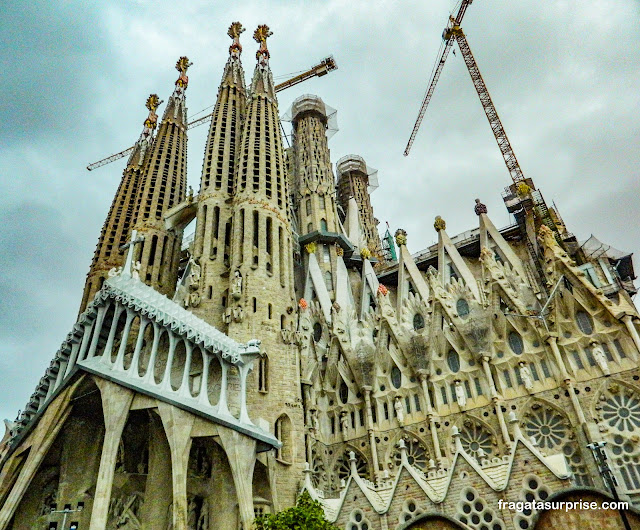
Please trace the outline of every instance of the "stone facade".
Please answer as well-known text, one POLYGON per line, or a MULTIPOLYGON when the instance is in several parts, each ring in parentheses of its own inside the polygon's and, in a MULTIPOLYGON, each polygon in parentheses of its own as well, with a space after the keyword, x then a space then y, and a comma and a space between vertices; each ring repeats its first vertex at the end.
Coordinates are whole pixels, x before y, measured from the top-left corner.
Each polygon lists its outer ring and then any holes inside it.
MULTIPOLYGON (((76 523, 82 528, 248 529, 255 514, 291 507, 303 488, 323 504, 327 518, 345 530, 432 528, 510 529, 575 527, 622 528, 610 510, 565 513, 560 510, 510 512, 503 503, 561 499, 605 502, 608 494, 587 444, 604 441, 623 500, 640 501, 640 390, 638 314, 629 296, 634 293, 632 258, 621 253, 594 253, 576 241, 530 180, 512 184, 504 198, 517 223, 498 231, 480 200, 474 207, 478 227, 450 238, 443 218, 435 217, 438 244, 412 257, 406 232, 396 231, 397 250, 383 255, 369 193, 375 176, 362 158, 352 154, 339 160, 335 180, 327 140, 328 108, 318 96, 300 96, 292 106, 293 146, 283 150, 276 91, 269 64, 268 26, 260 26, 253 35, 259 47, 251 84, 245 87, 239 22, 228 28, 232 40, 207 138, 199 194, 186 194, 186 56, 178 60, 179 77, 154 140, 158 96, 151 100, 145 129, 132 154, 102 232, 84 292, 80 316, 21 414, 0 443, 0 530, 76 523), (180 255, 183 229, 195 219, 195 238, 180 255)), ((632 508, 627 517, 636 528, 640 520, 632 508)))

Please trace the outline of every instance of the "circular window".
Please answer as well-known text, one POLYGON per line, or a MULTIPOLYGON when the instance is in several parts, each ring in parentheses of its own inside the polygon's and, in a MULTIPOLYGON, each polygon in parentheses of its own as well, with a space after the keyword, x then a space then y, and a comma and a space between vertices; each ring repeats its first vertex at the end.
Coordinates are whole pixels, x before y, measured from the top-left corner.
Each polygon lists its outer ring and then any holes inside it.
POLYGON ((391 381, 394 387, 399 389, 402 383, 402 376, 401 372, 397 366, 393 366, 391 370, 391 381))
POLYGON ((509 332, 508 339, 509 345, 513 352, 518 355, 522 354, 524 350, 523 342, 521 337, 518 333, 514 332, 509 332))
POLYGON ((470 311, 468 303, 464 298, 462 298, 457 301, 456 306, 457 311, 459 316, 463 318, 464 318, 468 315, 470 311))
POLYGON ((339 389, 339 396, 340 400, 343 404, 347 403, 348 399, 348 389, 347 385, 343 382, 342 382, 339 389))
POLYGON ((460 359, 458 353, 454 350, 450 350, 447 355, 447 362, 450 369, 453 373, 457 373, 460 369, 460 359))
POLYGON ((584 311, 577 311, 576 316, 577 324, 581 332, 589 336, 593 331, 593 322, 589 314, 584 311))
POLYGON ((320 340, 322 336, 322 326, 320 323, 316 322, 313 327, 313 337, 315 342, 321 341, 320 340))
POLYGON ((416 313, 413 318, 413 324, 414 330, 418 330, 424 328, 425 324, 424 318, 420 313, 416 313))

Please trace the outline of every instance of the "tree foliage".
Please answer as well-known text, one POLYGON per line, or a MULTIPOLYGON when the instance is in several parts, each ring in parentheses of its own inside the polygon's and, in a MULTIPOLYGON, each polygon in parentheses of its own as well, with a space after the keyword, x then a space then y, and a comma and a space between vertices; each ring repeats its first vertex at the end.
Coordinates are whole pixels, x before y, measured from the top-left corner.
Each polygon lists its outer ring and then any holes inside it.
POLYGON ((295 506, 275 514, 267 514, 256 518, 255 523, 256 530, 340 530, 337 527, 328 522, 325 518, 324 512, 319 502, 312 499, 307 491, 304 491, 298 500, 295 506))

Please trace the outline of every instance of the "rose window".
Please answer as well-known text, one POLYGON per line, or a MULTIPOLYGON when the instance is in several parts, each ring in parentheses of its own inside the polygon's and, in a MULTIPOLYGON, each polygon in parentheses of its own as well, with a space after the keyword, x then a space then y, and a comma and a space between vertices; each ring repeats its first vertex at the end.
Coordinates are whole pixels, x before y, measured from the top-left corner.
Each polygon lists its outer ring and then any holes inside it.
POLYGON ((485 429, 479 425, 468 422, 464 426, 460 433, 460 440, 463 448, 471 457, 478 458, 478 450, 482 449, 485 455, 489 456, 493 452, 492 439, 491 434, 485 429))
POLYGON ((540 447, 551 449, 561 444, 567 435, 567 424, 564 418, 557 412, 551 409, 541 407, 532 412, 527 421, 525 428, 528 437, 534 436, 540 447))
MULTIPOLYGON (((351 473, 351 470, 349 456, 349 452, 347 452, 340 457, 336 463, 336 468, 338 477, 341 481, 343 479, 347 480, 351 473)), ((367 478, 367 464, 363 457, 358 452, 355 453, 356 463, 356 469, 360 477, 367 478)))
POLYGON ((312 454, 312 467, 311 479, 313 486, 317 489, 321 489, 326 483, 327 476, 325 467, 324 462, 320 456, 314 450, 312 454))
POLYGON ((578 485, 591 485, 591 480, 582 457, 581 452, 575 442, 570 440, 570 432, 568 420, 557 411, 553 409, 534 405, 527 418, 524 428, 528 437, 534 437, 539 446, 543 449, 553 449, 557 451, 561 449, 567 460, 573 474, 573 482, 578 485))
MULTIPOLYGON (((429 458, 428 452, 424 445, 417 440, 405 439, 406 454, 408 463, 417 468, 422 470, 426 470, 429 458)), ((399 449, 395 451, 392 458, 397 468, 401 462, 401 454, 399 449)))
POLYGON ((602 405, 602 416, 605 422, 612 428, 620 432, 634 432, 640 425, 640 400, 636 394, 630 390, 613 384, 609 389, 608 395, 602 405))

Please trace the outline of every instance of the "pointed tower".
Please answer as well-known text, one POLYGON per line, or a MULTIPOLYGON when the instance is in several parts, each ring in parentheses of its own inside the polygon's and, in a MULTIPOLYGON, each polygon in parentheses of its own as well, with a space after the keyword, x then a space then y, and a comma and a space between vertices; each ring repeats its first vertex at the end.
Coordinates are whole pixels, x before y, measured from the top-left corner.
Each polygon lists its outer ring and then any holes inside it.
POLYGON ((143 130, 129 158, 117 191, 102 229, 91 266, 86 281, 79 313, 82 313, 97 291, 101 288, 109 270, 123 266, 125 259, 125 253, 119 249, 129 239, 132 227, 137 215, 138 196, 141 176, 147 165, 153 142, 153 136, 157 123, 157 118, 156 110, 162 102, 155 93, 147 98, 146 106, 149 111, 143 130))
POLYGON ((219 329, 223 329, 225 325, 223 319, 228 297, 227 279, 229 275, 231 246, 231 225, 233 188, 239 149, 242 121, 246 106, 246 95, 244 75, 240 57, 242 50, 238 37, 245 30, 238 21, 229 26, 228 35, 234 40, 229 49, 229 58, 224 69, 206 145, 200 186, 192 267, 200 267, 201 275, 198 285, 191 285, 191 289, 198 292, 199 296, 191 297, 186 304, 194 312, 219 329))
MULTIPOLYGON (((316 242, 316 256, 321 274, 331 298, 335 299, 336 256, 337 246, 341 241, 335 198, 335 187, 327 136, 329 116, 335 116, 335 110, 327 106, 319 97, 312 95, 303 95, 294 101, 291 110, 291 119, 293 130, 293 148, 289 151, 290 165, 293 173, 289 180, 293 187, 292 194, 297 220, 297 229, 301 246, 316 242)), ((306 269, 310 268, 307 262, 306 269)))
POLYGON ((356 155, 347 155, 338 160, 336 167, 338 175, 337 190, 339 204, 346 214, 348 210, 349 199, 354 198, 358 208, 359 218, 369 250, 376 256, 381 255, 382 247, 377 228, 378 221, 374 216, 373 208, 371 204, 370 193, 378 187, 377 170, 369 167, 361 157, 356 155))
POLYGON ((136 253, 136 261, 140 262, 139 276, 141 280, 166 295, 171 295, 175 289, 181 248, 182 230, 166 229, 163 218, 165 212, 185 199, 187 151, 186 117, 187 113, 185 95, 188 84, 187 69, 192 64, 187 57, 181 57, 175 65, 180 74, 166 108, 141 181, 139 194, 135 229, 145 238, 136 253))
POLYGON ((233 240, 227 313, 228 335, 235 340, 241 337, 259 337, 262 342, 259 366, 249 377, 247 398, 250 410, 268 421, 272 432, 284 443, 276 458, 289 465, 274 464, 279 502, 288 505, 295 502, 296 482, 305 462, 302 408, 298 406, 301 400, 299 366, 296 360, 296 348, 292 341, 283 340, 295 326, 295 311, 293 277, 292 235, 278 110, 266 41, 271 32, 264 24, 255 31, 254 38, 260 44, 243 129, 235 181, 232 217, 233 240))

